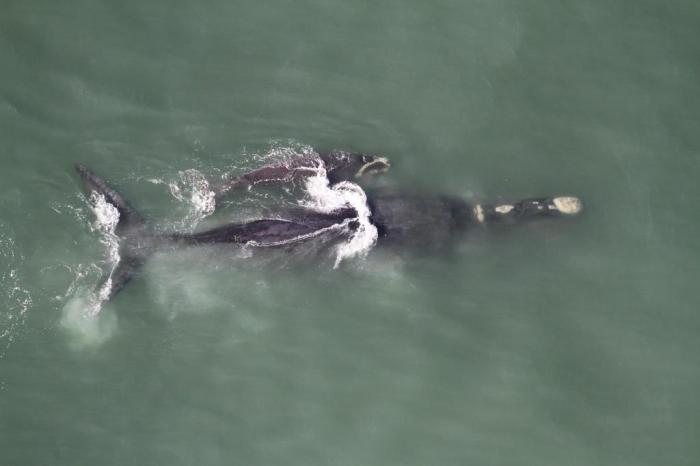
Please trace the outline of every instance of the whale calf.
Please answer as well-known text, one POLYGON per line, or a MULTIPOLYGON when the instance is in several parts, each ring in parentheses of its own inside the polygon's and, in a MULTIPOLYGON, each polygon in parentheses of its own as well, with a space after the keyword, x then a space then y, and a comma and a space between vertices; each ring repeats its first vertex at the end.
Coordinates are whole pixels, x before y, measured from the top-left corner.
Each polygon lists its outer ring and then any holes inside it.
POLYGON ((339 150, 335 150, 327 152, 313 153, 304 154, 287 161, 268 164, 239 176, 230 177, 221 183, 213 183, 213 190, 217 201, 229 193, 242 189, 248 189, 259 184, 281 184, 288 183, 316 175, 320 168, 324 170, 330 183, 334 184, 344 181, 349 181, 365 176, 383 173, 389 169, 390 163, 387 158, 363 153, 355 153, 339 150))

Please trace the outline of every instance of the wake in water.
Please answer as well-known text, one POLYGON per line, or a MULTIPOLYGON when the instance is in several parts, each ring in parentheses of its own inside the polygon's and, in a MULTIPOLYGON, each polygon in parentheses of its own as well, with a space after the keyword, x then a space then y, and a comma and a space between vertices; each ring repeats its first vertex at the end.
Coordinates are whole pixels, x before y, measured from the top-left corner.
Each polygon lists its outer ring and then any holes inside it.
MULTIPOLYGON (((321 251, 333 243, 333 267, 337 268, 345 260, 365 256, 376 243, 378 232, 370 220, 370 211, 365 193, 360 186, 347 180, 332 184, 330 180, 345 169, 349 170, 345 177, 353 177, 357 173, 372 173, 372 165, 378 158, 373 156, 335 152, 321 156, 308 147, 275 148, 257 159, 268 164, 242 176, 228 179, 247 183, 248 189, 256 184, 299 183, 303 188, 302 196, 295 201, 297 209, 295 214, 287 214, 290 204, 283 201, 278 215, 244 223, 236 223, 197 233, 191 233, 200 221, 213 213, 216 200, 210 182, 198 171, 193 169, 180 172, 175 180, 167 181, 157 178, 146 179, 150 183, 167 185, 170 193, 175 199, 189 206, 189 212, 182 220, 158 229, 146 223, 142 216, 117 192, 111 188, 99 177, 84 167, 77 167, 88 191, 90 204, 96 219, 91 225, 91 230, 98 233, 105 250, 104 279, 94 293, 71 300, 66 306, 66 315, 74 316, 79 308, 87 318, 97 316, 105 303, 132 278, 152 254, 176 246, 191 246, 197 244, 230 243, 241 245, 242 251, 269 250, 284 247, 288 256, 292 247, 303 252, 298 257, 321 251), (169 228, 175 229, 178 233, 167 233, 169 228), (299 212, 303 213, 302 218, 294 218, 299 212), (296 247, 303 244, 318 247, 296 247)), ((73 284, 76 289, 83 289, 73 284)))

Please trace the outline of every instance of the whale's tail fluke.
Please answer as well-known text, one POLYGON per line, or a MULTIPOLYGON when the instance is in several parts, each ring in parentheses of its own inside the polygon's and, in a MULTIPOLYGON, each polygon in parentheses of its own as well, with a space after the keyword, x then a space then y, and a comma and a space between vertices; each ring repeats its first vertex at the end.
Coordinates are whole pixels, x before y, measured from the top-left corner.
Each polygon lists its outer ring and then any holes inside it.
POLYGON ((123 230, 128 227, 141 226, 145 223, 143 218, 125 199, 122 195, 112 188, 100 177, 81 164, 76 164, 75 167, 80 176, 86 190, 89 194, 93 193, 104 196, 105 200, 112 205, 118 210, 120 218, 117 226, 118 230, 123 230))
POLYGON ((133 278, 143 265, 148 257, 154 252, 157 238, 146 224, 143 216, 127 202, 121 194, 111 187, 100 177, 83 165, 76 164, 75 167, 92 202, 97 203, 101 202, 101 198, 117 210, 119 217, 114 230, 119 240, 117 264, 104 278, 99 290, 99 300, 104 301, 109 300, 115 295, 133 278))

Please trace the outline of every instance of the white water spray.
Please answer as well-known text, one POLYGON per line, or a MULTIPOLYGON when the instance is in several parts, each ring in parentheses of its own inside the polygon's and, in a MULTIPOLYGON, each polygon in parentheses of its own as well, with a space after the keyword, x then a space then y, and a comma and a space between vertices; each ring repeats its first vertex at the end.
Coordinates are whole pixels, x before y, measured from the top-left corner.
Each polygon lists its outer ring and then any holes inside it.
POLYGON ((100 242, 107 248, 107 263, 109 268, 109 272, 105 281, 91 301, 86 314, 93 317, 99 313, 104 303, 109 298, 112 288, 112 277, 121 259, 119 252, 119 239, 115 232, 120 219, 120 215, 118 209, 106 200, 104 196, 93 193, 91 199, 96 219, 94 223, 91 225, 91 229, 100 233, 100 242))
POLYGON ((346 181, 341 182, 331 187, 323 164, 319 163, 316 175, 308 178, 306 182, 306 190, 310 199, 300 203, 305 207, 327 213, 343 208, 352 207, 357 213, 358 226, 347 241, 337 247, 334 268, 338 267, 343 260, 358 257, 365 257, 376 243, 378 236, 377 228, 370 221, 370 211, 365 193, 359 185, 346 181))
POLYGON ((188 228, 195 228, 200 221, 213 213, 215 209, 215 194, 210 188, 209 184, 205 176, 197 170, 193 169, 178 172, 178 179, 167 184, 171 194, 179 201, 188 204, 190 211, 182 222, 182 226, 188 228))
POLYGON ((61 326, 73 336, 71 344, 79 348, 98 346, 108 340, 116 330, 116 319, 114 315, 101 312, 112 291, 112 277, 121 259, 119 252, 119 239, 116 234, 116 230, 120 217, 118 209, 106 200, 104 196, 93 193, 90 198, 90 204, 95 216, 95 221, 89 224, 91 231, 99 233, 99 240, 106 248, 105 267, 100 267, 96 264, 79 264, 75 267, 66 266, 75 276, 64 296, 69 298, 65 303, 62 309, 61 326), (102 269, 106 269, 107 278, 96 292, 93 284, 103 274, 102 269))

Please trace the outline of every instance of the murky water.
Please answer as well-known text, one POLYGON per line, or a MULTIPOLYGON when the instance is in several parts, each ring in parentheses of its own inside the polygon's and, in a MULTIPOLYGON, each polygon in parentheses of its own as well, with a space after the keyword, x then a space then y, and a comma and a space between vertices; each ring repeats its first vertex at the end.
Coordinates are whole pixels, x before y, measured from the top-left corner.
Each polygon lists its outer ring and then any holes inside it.
POLYGON ((5 1, 0 9, 0 435, 0 465, 242 464, 511 465, 694 465, 700 461, 698 410, 700 332, 698 174, 700 167, 700 3, 689 1, 399 1, 168 2, 150 0, 114 2, 5 1), (473 232, 449 255, 379 251, 316 262, 250 260, 245 251, 210 248, 158 254, 114 301, 99 307, 90 298, 111 263, 110 244, 81 192, 72 164, 81 161, 115 184, 150 220, 186 232, 256 215, 261 204, 296 202, 300 191, 259 190, 213 210, 206 181, 253 166, 272 151, 295 151, 304 147, 374 152, 391 158, 392 170, 377 183, 400 189, 500 200, 556 194, 581 195, 587 209, 579 219, 473 232))

